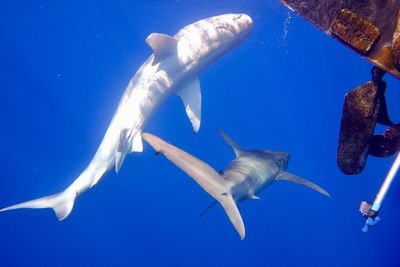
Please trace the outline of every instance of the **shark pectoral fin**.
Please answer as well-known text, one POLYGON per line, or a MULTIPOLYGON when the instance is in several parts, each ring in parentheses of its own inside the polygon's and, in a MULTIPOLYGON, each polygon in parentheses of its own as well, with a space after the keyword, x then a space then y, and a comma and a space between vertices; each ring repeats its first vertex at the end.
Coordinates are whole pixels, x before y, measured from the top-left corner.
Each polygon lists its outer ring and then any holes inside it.
POLYGON ((240 154, 241 150, 238 144, 224 132, 222 130, 218 129, 218 132, 223 139, 231 146, 234 151, 237 157, 240 154))
POLYGON ((201 92, 200 83, 198 78, 197 78, 187 83, 185 87, 181 88, 175 92, 181 99, 185 107, 186 112, 192 125, 194 131, 196 134, 199 130, 201 122, 201 92))
POLYGON ((280 171, 278 175, 275 180, 276 181, 286 180, 289 181, 306 186, 320 193, 329 197, 330 197, 329 193, 325 190, 319 186, 305 179, 285 171, 280 171))
POLYGON ((176 54, 177 48, 177 39, 168 35, 157 33, 151 33, 146 39, 146 43, 152 48, 154 55, 153 65, 156 64, 170 56, 174 54, 176 54))
POLYGON ((255 200, 260 200, 260 198, 258 197, 259 196, 253 195, 249 198, 255 200))
POLYGON ((218 200, 224 209, 228 217, 236 230, 240 236, 241 240, 243 240, 245 236, 245 229, 243 221, 240 213, 235 201, 230 193, 226 193, 228 194, 223 194, 218 200))
POLYGON ((129 152, 143 152, 143 146, 142 139, 140 131, 139 133, 137 133, 133 139, 131 146, 131 151, 129 152))

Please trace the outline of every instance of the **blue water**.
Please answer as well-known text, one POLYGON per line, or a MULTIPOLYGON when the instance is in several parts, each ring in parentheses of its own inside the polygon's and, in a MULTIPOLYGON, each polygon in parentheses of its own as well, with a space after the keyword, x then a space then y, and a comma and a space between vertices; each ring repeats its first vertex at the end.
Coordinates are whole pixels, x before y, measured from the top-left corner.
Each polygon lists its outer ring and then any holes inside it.
MULTIPOLYGON (((364 221, 358 213, 359 202, 364 199, 372 200, 394 158, 382 159, 370 157, 363 173, 357 176, 345 176, 336 167, 336 151, 344 93, 369 80, 370 64, 301 18, 288 12, 277 0, 252 1, 58 1, 9 1, 1 3, 0 14, 0 143, 0 207, 61 191, 77 177, 91 159, 99 144, 128 81, 151 52, 144 41, 149 33, 158 32, 172 35, 185 25, 210 16, 233 12, 250 14, 254 21, 254 31, 242 44, 207 68, 200 78, 203 97, 202 125, 198 136, 194 135, 179 98, 172 97, 165 102, 146 127, 146 131, 153 133, 197 156, 219 170, 225 168, 235 155, 218 135, 215 129, 222 128, 244 148, 259 148, 288 151, 291 155, 288 170, 319 184, 330 192, 333 197, 327 198, 307 188, 284 182, 273 185, 260 194, 261 200, 245 202, 239 206, 246 226, 246 239, 241 241, 220 207, 214 208, 199 220, 198 216, 213 200, 194 181, 163 157, 156 157, 147 144, 144 153, 129 156, 119 174, 111 173, 94 188, 79 197, 71 214, 65 221, 58 222, 51 210, 21 210, 0 214, 0 266, 400 266, 398 253, 400 192, 400 181, 395 181, 384 203, 381 224, 367 234, 360 231, 364 221)), ((388 107, 393 120, 400 121, 399 98, 399 81, 386 74, 388 107)))

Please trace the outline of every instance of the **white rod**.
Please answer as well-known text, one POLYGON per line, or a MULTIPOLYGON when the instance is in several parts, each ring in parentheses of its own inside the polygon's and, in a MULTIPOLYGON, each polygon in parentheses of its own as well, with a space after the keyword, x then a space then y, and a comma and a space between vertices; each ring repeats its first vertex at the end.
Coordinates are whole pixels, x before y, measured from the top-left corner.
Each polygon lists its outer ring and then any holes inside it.
POLYGON ((373 210, 378 211, 388 190, 398 171, 400 167, 400 154, 399 152, 386 177, 374 201, 373 210))

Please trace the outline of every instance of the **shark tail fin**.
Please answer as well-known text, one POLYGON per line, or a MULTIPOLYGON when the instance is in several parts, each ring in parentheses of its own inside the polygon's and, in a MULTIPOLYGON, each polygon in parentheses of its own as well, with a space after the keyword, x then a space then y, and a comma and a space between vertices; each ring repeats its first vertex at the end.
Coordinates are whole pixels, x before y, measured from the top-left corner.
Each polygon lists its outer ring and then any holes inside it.
POLYGON ((28 208, 35 209, 52 208, 54 211, 57 217, 60 221, 64 219, 69 215, 72 210, 77 194, 73 189, 67 188, 66 190, 60 193, 44 197, 29 201, 7 207, 0 210, 1 212, 18 209, 28 208))
POLYGON ((276 178, 275 180, 278 181, 285 180, 290 181, 294 183, 300 184, 308 187, 326 196, 330 197, 330 194, 325 190, 319 186, 305 179, 285 171, 280 171, 280 172, 276 178))
POLYGON ((223 139, 231 146, 234 151, 237 157, 240 154, 241 150, 240 146, 229 136, 224 132, 222 130, 218 129, 218 132, 223 139))
POLYGON ((243 240, 245 236, 245 229, 243 221, 235 201, 230 193, 231 189, 229 185, 226 182, 214 169, 204 162, 182 150, 172 145, 153 135, 146 133, 142 134, 143 139, 151 145, 155 149, 157 153, 161 153, 169 160, 196 181, 201 187, 221 204, 234 227, 243 240))

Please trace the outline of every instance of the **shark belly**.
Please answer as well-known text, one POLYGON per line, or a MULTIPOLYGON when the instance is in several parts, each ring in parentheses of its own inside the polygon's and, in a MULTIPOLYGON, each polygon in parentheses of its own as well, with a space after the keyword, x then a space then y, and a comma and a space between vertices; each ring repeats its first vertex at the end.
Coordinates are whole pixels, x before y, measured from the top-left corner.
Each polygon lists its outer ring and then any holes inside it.
POLYGON ((249 199, 256 198, 256 195, 273 182, 279 171, 279 170, 274 164, 253 158, 243 157, 235 160, 227 169, 224 173, 224 177, 229 177, 229 180, 233 182, 231 191, 233 196, 235 200, 239 201, 243 201, 249 199))
POLYGON ((118 172, 127 155, 133 152, 142 152, 141 133, 148 120, 165 100, 165 99, 187 83, 194 79, 204 67, 202 64, 198 65, 192 64, 189 66, 181 65, 175 56, 153 65, 154 55, 151 55, 133 77, 127 87, 106 133, 100 145, 88 167, 74 183, 73 186, 79 194, 80 193, 96 185, 101 178, 110 170, 115 166, 117 172, 118 172), (122 133, 127 133, 127 136, 121 136, 122 133))
POLYGON ((141 138, 141 133, 147 122, 158 108, 171 93, 175 84, 166 71, 162 70, 157 70, 157 67, 150 64, 152 57, 150 57, 133 78, 129 84, 123 97, 116 113, 104 138, 92 162, 97 166, 96 161, 101 162, 105 160, 108 161, 100 164, 107 164, 107 170, 115 166, 118 172, 126 156, 132 152, 141 152, 143 149, 141 138))

